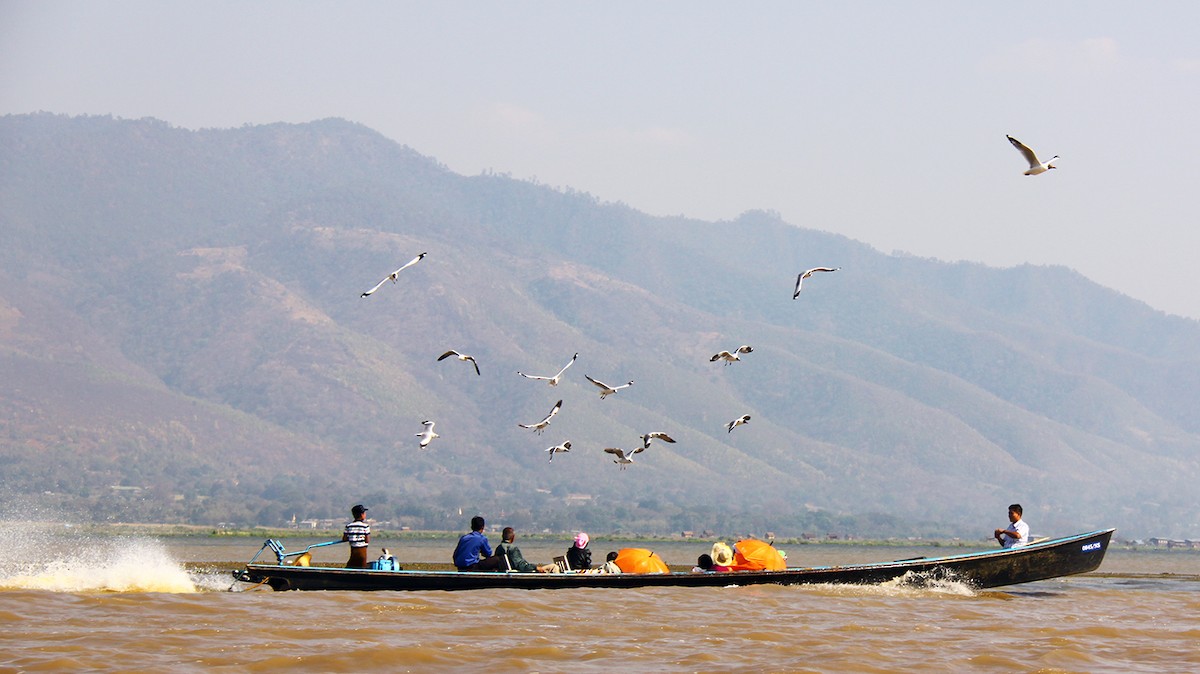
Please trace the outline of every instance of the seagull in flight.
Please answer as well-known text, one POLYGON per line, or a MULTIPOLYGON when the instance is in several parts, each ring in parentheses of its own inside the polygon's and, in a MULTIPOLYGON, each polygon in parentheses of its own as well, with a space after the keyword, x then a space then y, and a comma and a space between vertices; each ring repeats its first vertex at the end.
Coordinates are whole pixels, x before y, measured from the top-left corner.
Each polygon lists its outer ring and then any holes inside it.
POLYGON ((740 361, 739 354, 745 354, 752 353, 753 349, 748 345, 743 345, 731 352, 723 350, 714 355, 710 358, 710 362, 715 362, 719 360, 724 360, 726 365, 740 361))
POLYGON ((797 299, 801 291, 804 279, 809 278, 813 274, 819 272, 834 272, 840 270, 840 267, 836 268, 822 267, 815 267, 807 270, 798 275, 793 296, 793 300, 797 299))
POLYGON ((536 434, 540 435, 549 424, 551 420, 559 411, 562 405, 563 400, 559 400, 554 406, 548 415, 540 421, 533 424, 517 424, 520 427, 534 430, 536 434))
POLYGON ((435 421, 427 420, 422 422, 425 427, 425 431, 414 435, 421 438, 419 445, 421 449, 425 449, 434 438, 440 437, 441 436, 434 431, 435 421))
POLYGON ((572 358, 557 374, 552 377, 529 375, 523 373, 519 371, 517 373, 521 376, 529 379, 549 381, 548 382, 550 386, 557 386, 563 373, 574 363, 578 356, 577 352, 572 358))
POLYGON ((609 395, 616 393, 620 390, 627 387, 632 386, 634 382, 631 380, 625 384, 613 387, 606 384, 600 381, 596 380, 585 374, 585 378, 600 389, 600 396, 602 400, 609 395))
POLYGON ((360 297, 365 298, 377 291, 389 280, 396 284, 397 277, 399 273, 423 259, 428 253, 423 252, 390 274, 384 277, 381 281, 368 291, 362 293, 360 297))
POLYGON ((648 449, 653 439, 659 439, 668 443, 673 443, 677 442, 664 432, 651 432, 641 436, 643 443, 643 450, 648 449))
POLYGON ((602 451, 616 456, 613 462, 619 465, 621 470, 625 470, 627 466, 633 462, 633 455, 644 451, 645 447, 638 447, 627 454, 624 449, 616 448, 606 448, 602 451))
POLYGON ((1016 139, 1010 136, 1006 136, 1009 141, 1023 156, 1027 161, 1029 165, 1029 169, 1024 172, 1025 176, 1038 175, 1056 167, 1052 163, 1059 158, 1057 154, 1046 162, 1040 162, 1033 150, 1016 139))
POLYGON ((728 423, 727 428, 727 432, 732 432, 733 429, 741 425, 748 423, 751 418, 751 416, 747 414, 740 417, 728 423))
POLYGON ((569 453, 571 446, 571 441, 566 441, 561 444, 547 448, 545 451, 549 453, 549 461, 552 462, 555 453, 569 453))
POLYGON ((449 357, 454 356, 461 361, 469 361, 474 365, 477 375, 480 375, 479 367, 474 357, 470 355, 460 353, 454 350, 450 350, 439 356, 437 360, 441 361, 449 357))

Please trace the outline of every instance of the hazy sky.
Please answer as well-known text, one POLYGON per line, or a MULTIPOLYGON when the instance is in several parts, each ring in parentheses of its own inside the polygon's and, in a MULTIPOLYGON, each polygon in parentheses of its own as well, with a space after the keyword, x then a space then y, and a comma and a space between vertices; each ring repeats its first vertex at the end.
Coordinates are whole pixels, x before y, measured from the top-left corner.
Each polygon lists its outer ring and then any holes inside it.
MULTIPOLYGON (((180 127, 200 128, 339 117, 357 121, 468 176, 487 169, 583 191, 654 214, 723 220, 752 209, 772 209, 794 224, 843 234, 883 250, 996 265, 1061 264, 1168 313, 1200 317, 1200 2, 492 2, 73 2, 0 0, 0 113, 49 112, 159 118, 180 127), (1045 157, 1061 154, 1060 170, 1029 178, 1006 133, 1024 141, 1045 157)), ((797 260, 797 268, 837 260, 797 260)))

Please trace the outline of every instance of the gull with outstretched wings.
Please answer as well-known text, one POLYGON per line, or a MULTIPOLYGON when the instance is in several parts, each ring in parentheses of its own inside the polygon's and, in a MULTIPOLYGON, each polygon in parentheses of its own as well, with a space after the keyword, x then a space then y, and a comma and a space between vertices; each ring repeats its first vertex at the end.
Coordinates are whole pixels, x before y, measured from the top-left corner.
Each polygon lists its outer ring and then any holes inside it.
POLYGON ((651 432, 641 436, 643 443, 643 449, 648 449, 653 439, 659 439, 668 443, 673 443, 677 442, 664 432, 651 432))
POLYGON ((834 272, 840 270, 840 267, 836 268, 822 267, 817 267, 806 270, 798 275, 795 286, 793 295, 793 299, 797 299, 801 291, 802 287, 803 281, 811 276, 815 273, 822 272, 834 272))
POLYGON ((548 415, 540 421, 533 424, 517 424, 520 427, 534 430, 536 434, 541 434, 549 424, 551 420, 559 411, 562 405, 563 400, 559 400, 554 406, 548 415))
POLYGON ((710 362, 716 362, 719 360, 724 360, 726 365, 740 361, 739 354, 748 354, 754 351, 749 345, 743 345, 732 351, 723 350, 714 355, 710 358, 710 362))
POLYGON ((751 418, 751 416, 747 414, 740 417, 732 421, 727 424, 727 432, 732 432, 733 429, 741 425, 748 423, 751 418))
POLYGON ((644 451, 645 447, 639 447, 627 453, 622 448, 606 448, 602 451, 606 453, 612 454, 616 457, 612 463, 618 464, 621 470, 625 470, 626 467, 633 462, 633 455, 644 451))
POLYGON ((518 371, 519 375, 528 379, 539 380, 543 380, 548 382, 550 386, 557 386, 563 374, 576 360, 578 356, 577 352, 571 359, 558 373, 551 377, 532 375, 528 375, 518 371))
POLYGON ((562 443, 546 449, 545 451, 549 453, 549 461, 552 462, 553 456, 557 453, 569 453, 571 446, 571 441, 566 441, 562 443))
POLYGON ((425 431, 414 435, 420 438, 419 445, 421 449, 427 448, 431 441, 441 436, 434 431, 435 421, 427 420, 422 422, 425 427, 425 431))
POLYGON ((440 361, 452 356, 456 357, 460 361, 470 361, 474 367, 478 376, 480 373, 479 367, 474 357, 470 355, 461 353, 454 350, 448 350, 436 359, 440 361))
POLYGON ((585 374, 586 379, 600 389, 600 396, 602 400, 609 395, 617 393, 620 390, 632 386, 634 382, 632 380, 623 385, 615 386, 610 386, 600 381, 596 380, 585 374))
POLYGON ((368 291, 361 293, 360 297, 364 298, 369 296, 381 288, 389 280, 396 284, 398 274, 407 268, 415 264, 425 257, 427 253, 423 252, 390 274, 384 277, 381 281, 368 291))
POLYGON ((1045 162, 1040 162, 1033 150, 1018 140, 1010 136, 1006 136, 1009 141, 1023 156, 1029 164, 1029 169, 1023 173, 1028 176, 1037 175, 1056 168, 1052 163, 1059 158, 1057 154, 1045 162))

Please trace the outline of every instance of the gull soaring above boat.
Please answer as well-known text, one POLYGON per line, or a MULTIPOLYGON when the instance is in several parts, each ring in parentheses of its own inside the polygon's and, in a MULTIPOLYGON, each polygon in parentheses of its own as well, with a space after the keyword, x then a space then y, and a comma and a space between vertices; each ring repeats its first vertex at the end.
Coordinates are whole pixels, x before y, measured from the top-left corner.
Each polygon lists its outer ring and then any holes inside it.
POLYGON ((751 418, 751 416, 747 414, 740 417, 732 421, 727 424, 727 432, 732 432, 733 429, 741 425, 748 423, 751 418))
POLYGON ((571 441, 565 441, 564 443, 547 448, 545 451, 549 453, 549 461, 552 462, 555 453, 569 453, 571 446, 571 441))
POLYGON ((715 362, 719 360, 724 360, 726 365, 740 361, 739 354, 748 354, 754 351, 749 345, 743 345, 732 351, 721 351, 711 357, 709 362, 715 362))
POLYGON ((613 454, 616 458, 613 463, 618 464, 621 470, 625 470, 626 467, 633 462, 632 456, 643 451, 645 447, 639 447, 627 453, 622 448, 606 448, 602 451, 606 453, 613 454))
POLYGON ((420 438, 419 445, 421 449, 425 449, 434 438, 440 437, 441 436, 434 431, 435 421, 427 420, 422 422, 425 427, 425 431, 414 435, 420 438))
POLYGON ((1010 135, 1006 136, 1009 141, 1023 156, 1027 161, 1029 165, 1029 169, 1024 172, 1025 176, 1038 175, 1056 167, 1052 163, 1060 157, 1056 155, 1045 162, 1040 162, 1033 150, 1010 135))
POLYGON ((834 272, 840 270, 840 267, 836 268, 822 267, 817 267, 806 270, 798 275, 795 286, 793 296, 793 300, 797 299, 801 291, 803 281, 818 272, 834 272))
POLYGON ((540 435, 549 424, 552 418, 557 414, 561 407, 563 401, 559 400, 554 406, 548 415, 540 421, 533 424, 518 424, 520 427, 534 430, 536 434, 540 435))
POLYGON ((471 362, 475 369, 477 375, 480 375, 480 371, 477 363, 473 356, 460 353, 454 350, 450 350, 439 356, 437 360, 441 361, 449 357, 454 356, 461 361, 467 361, 471 362))
POLYGON ((390 274, 384 277, 381 281, 368 291, 361 293, 362 298, 368 297, 382 287, 389 280, 396 284, 398 274, 407 268, 415 264, 425 257, 427 253, 423 252, 390 274))
POLYGON ((521 376, 529 379, 538 380, 544 380, 548 382, 550 386, 557 386, 561 377, 564 373, 576 360, 578 356, 576 352, 569 362, 555 375, 551 377, 532 375, 528 375, 518 371, 517 373, 521 376))
POLYGON ((634 382, 631 380, 625 384, 613 387, 606 384, 600 381, 596 380, 585 374, 585 378, 600 389, 600 398, 603 399, 609 395, 617 393, 620 390, 632 386, 634 382))

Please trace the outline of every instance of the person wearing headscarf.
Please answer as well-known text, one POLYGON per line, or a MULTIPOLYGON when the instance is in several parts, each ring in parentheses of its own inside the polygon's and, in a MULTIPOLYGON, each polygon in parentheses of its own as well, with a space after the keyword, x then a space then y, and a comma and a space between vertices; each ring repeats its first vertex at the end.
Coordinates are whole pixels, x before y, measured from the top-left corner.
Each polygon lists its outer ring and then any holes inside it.
POLYGON ((569 568, 573 571, 584 571, 592 569, 591 551, 588 547, 589 541, 589 537, 587 533, 581 532, 575 536, 573 544, 568 550, 566 554, 566 560, 569 568))

